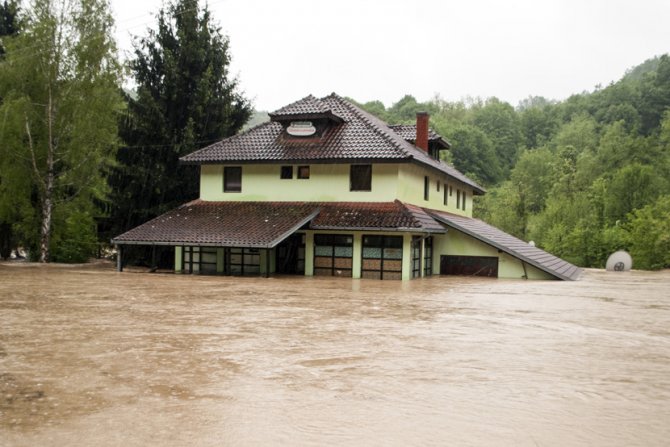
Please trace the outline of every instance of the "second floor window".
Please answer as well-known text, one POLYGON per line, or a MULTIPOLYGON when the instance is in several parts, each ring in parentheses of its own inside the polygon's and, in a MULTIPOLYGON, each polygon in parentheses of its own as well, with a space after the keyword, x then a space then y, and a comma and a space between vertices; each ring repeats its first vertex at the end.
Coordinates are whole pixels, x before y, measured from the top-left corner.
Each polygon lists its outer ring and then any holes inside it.
POLYGON ((297 178, 300 179, 309 179, 310 177, 310 166, 298 166, 298 171, 297 178))
POLYGON ((429 184, 430 186, 429 178, 430 177, 426 176, 424 178, 424 200, 429 200, 429 184))
POLYGON ((293 177, 293 166, 281 166, 280 177, 280 179, 292 179, 293 177))
POLYGON ((350 170, 350 191, 371 191, 372 165, 351 165, 350 170))
POLYGON ((241 192, 242 174, 242 167, 224 167, 224 192, 241 192))

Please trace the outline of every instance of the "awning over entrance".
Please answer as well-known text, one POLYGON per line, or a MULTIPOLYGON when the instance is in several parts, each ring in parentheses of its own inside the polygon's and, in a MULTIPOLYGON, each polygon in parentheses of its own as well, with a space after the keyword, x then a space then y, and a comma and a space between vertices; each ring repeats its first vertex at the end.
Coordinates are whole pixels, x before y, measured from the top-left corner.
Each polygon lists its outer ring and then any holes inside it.
POLYGON ((567 280, 577 280, 582 273, 582 269, 566 261, 529 244, 478 219, 471 218, 433 210, 426 210, 433 218, 447 226, 455 229, 496 248, 560 279, 567 280))

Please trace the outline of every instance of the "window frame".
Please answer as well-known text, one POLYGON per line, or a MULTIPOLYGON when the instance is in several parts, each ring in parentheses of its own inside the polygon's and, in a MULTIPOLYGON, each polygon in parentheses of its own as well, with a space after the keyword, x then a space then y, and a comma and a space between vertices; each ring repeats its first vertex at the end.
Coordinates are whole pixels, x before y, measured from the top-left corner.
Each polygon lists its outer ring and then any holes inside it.
POLYGON ((223 173, 223 193, 242 193, 242 166, 225 166, 223 173), (239 179, 237 186, 233 185, 229 185, 229 180, 232 176, 231 173, 236 171, 240 174, 237 174, 239 179))
POLYGON ((280 169, 280 179, 283 180, 289 179, 293 179, 293 168, 292 164, 287 166, 281 166, 280 169))
POLYGON ((297 169, 297 174, 296 178, 304 180, 305 179, 310 179, 311 170, 310 169, 310 165, 299 165, 297 169), (305 177, 303 174, 304 170, 306 170, 307 174, 305 177))
POLYGON ((370 192, 372 189, 372 164, 351 164, 350 167, 350 192, 370 192), (359 179, 363 176, 360 175, 354 176, 354 170, 360 170, 368 177, 364 181, 365 185, 361 188, 355 188, 354 182, 354 178, 359 179), (366 172, 362 170, 368 170, 366 172))

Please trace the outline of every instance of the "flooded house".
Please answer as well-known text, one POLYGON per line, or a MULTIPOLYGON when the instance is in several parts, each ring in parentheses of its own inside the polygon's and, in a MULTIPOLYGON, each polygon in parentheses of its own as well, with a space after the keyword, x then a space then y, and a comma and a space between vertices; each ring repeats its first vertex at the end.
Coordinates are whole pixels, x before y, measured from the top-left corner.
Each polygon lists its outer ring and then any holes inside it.
POLYGON ((582 269, 472 217, 473 196, 485 194, 484 188, 440 159, 440 151, 449 150, 449 143, 429 127, 429 115, 418 112, 415 125, 389 125, 335 93, 321 99, 309 96, 271 113, 270 121, 182 157, 180 162, 200 166, 200 197, 114 238, 121 270, 124 245, 162 245, 174 247, 174 270, 179 273, 246 275, 296 274, 403 280, 434 275, 473 275, 506 278, 577 280, 582 269))

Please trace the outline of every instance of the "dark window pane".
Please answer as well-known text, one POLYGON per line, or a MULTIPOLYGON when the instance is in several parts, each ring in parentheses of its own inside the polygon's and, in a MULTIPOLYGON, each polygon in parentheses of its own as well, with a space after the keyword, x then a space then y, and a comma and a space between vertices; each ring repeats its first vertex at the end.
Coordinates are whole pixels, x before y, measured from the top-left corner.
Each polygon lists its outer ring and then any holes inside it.
POLYGON ((310 177, 310 166, 299 166, 298 169, 298 179, 309 179, 310 177))
POLYGON ((224 192, 241 192, 242 171, 242 167, 224 167, 224 192))
POLYGON ((429 177, 425 176, 424 179, 424 200, 429 200, 429 177))
POLYGON ((351 165, 350 172, 350 191, 371 191, 372 165, 351 165))
POLYGON ((280 178, 283 179, 292 179, 293 177, 293 166, 282 166, 281 169, 280 178))

